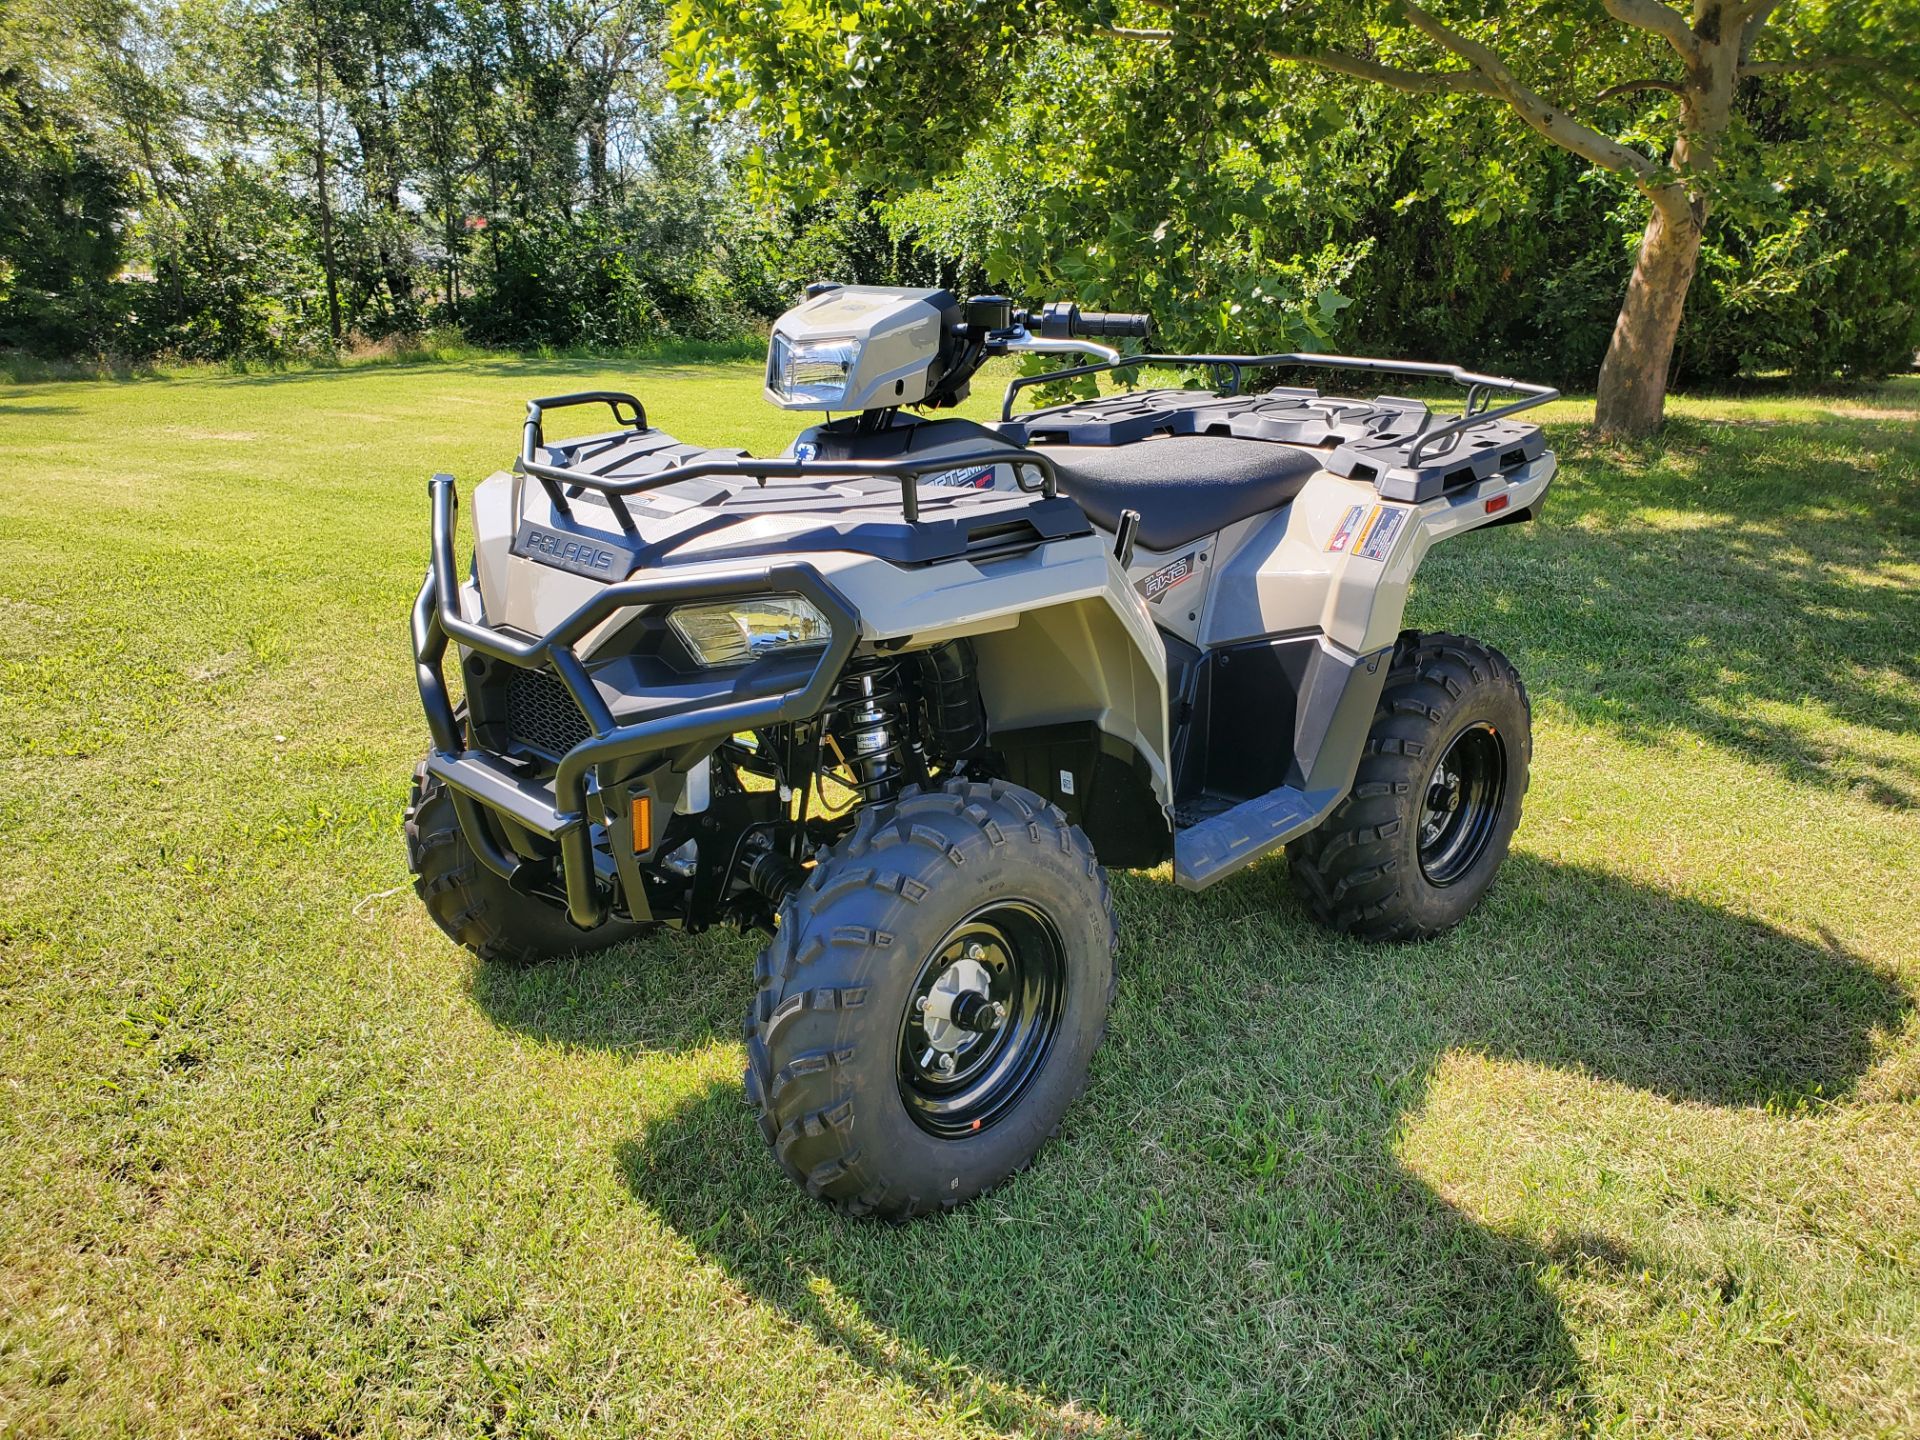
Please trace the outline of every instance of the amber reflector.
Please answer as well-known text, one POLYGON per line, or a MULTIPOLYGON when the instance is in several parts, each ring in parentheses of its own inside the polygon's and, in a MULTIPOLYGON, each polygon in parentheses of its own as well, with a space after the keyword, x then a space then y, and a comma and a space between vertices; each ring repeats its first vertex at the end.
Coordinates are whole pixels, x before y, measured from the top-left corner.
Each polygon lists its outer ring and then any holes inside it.
POLYGON ((631 799, 632 841, 634 853, 641 854, 651 849, 653 844, 651 809, 651 796, 636 793, 631 799))

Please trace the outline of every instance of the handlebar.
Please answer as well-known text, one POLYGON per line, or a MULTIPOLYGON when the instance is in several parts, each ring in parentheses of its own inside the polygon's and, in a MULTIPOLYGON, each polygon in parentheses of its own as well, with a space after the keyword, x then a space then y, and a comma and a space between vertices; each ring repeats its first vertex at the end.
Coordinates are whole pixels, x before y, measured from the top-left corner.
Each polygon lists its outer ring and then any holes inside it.
POLYGON ((1037 333, 1046 339, 1065 339, 1092 336, 1145 338, 1150 334, 1151 317, 1145 314, 1083 311, 1070 302, 1057 302, 1046 307, 1037 318, 1037 333))
POLYGON ((1151 331, 1151 316, 1144 314, 1117 312, 1080 312, 1073 330, 1078 335, 1142 338, 1147 338, 1151 331))

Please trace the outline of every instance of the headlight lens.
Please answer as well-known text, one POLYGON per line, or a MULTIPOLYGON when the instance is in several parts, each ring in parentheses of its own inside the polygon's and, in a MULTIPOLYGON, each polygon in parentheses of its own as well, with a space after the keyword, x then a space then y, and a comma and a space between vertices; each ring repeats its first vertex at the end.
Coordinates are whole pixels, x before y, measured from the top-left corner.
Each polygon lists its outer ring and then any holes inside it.
POLYGON ((797 341, 777 332, 772 337, 769 354, 768 384, 784 401, 829 406, 842 402, 859 353, 860 343, 850 337, 797 341))
POLYGON ((679 607, 671 612, 668 623, 700 665, 713 668, 743 664, 773 653, 822 648, 830 639, 830 622, 808 601, 799 595, 773 595, 739 601, 679 607))

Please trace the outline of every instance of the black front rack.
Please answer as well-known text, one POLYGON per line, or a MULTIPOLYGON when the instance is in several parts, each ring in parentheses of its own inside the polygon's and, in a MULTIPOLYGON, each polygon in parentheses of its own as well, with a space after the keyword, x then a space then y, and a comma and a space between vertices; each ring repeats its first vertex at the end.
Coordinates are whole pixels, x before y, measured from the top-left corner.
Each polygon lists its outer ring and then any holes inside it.
POLYGON ((764 486, 769 479, 890 478, 900 481, 903 512, 909 525, 919 522, 920 498, 916 482, 921 475, 980 465, 1010 464, 1021 488, 1054 500, 1059 494, 1054 462, 1044 454, 1011 451, 1003 446, 917 459, 807 461, 779 458, 725 457, 667 465, 654 473, 616 477, 605 474, 622 456, 596 471, 590 462, 618 449, 629 434, 606 437, 577 457, 573 466, 558 466, 537 458, 544 445, 543 418, 547 411, 579 405, 606 404, 631 435, 647 431, 645 412, 636 398, 620 392, 594 391, 529 401, 517 469, 541 482, 558 513, 571 517, 568 492, 591 490, 603 496, 623 530, 629 536, 639 533, 623 498, 691 480, 719 478, 750 479, 764 486), (1031 484, 1023 473, 1029 469, 1040 474, 1039 484, 1031 484), (621 406, 631 407, 631 418, 622 415, 621 406))
POLYGON ((469 619, 464 615, 454 545, 457 502, 454 478, 442 472, 430 479, 431 531, 429 567, 412 612, 411 629, 418 689, 433 742, 427 768, 449 788, 461 827, 482 863, 517 887, 540 883, 535 868, 498 844, 481 811, 489 809, 554 842, 570 916, 584 930, 601 924, 609 914, 609 888, 595 867, 588 782, 603 766, 818 713, 860 637, 858 617, 848 601, 808 563, 781 559, 690 576, 667 574, 631 579, 599 589, 544 635, 528 636, 469 619), (577 649, 580 641, 616 611, 778 594, 799 594, 826 618, 830 638, 804 681, 789 688, 710 707, 669 709, 639 723, 620 724, 596 688, 577 649), (442 666, 449 641, 522 669, 549 669, 563 682, 593 734, 561 756, 550 788, 525 778, 493 753, 468 748, 442 666))
POLYGON ((1255 356, 1140 354, 1012 379, 1004 393, 1001 422, 1014 420, 1013 406, 1018 392, 1029 387, 1152 365, 1207 369, 1215 372, 1216 388, 1228 395, 1241 393, 1246 370, 1291 367, 1312 367, 1444 380, 1464 387, 1467 392, 1462 414, 1454 420, 1422 432, 1411 441, 1405 463, 1416 468, 1427 453, 1460 434, 1559 398, 1558 389, 1474 372, 1447 364, 1319 354, 1287 353, 1255 356), (1493 395, 1514 392, 1522 398, 1497 407, 1490 404, 1493 395))

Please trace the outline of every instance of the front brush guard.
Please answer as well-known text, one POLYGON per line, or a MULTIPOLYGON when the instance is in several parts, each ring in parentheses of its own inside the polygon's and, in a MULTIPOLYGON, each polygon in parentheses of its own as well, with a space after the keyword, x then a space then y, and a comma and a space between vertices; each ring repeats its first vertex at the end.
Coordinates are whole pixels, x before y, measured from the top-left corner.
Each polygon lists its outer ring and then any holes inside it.
POLYGON ((457 496, 453 476, 437 473, 429 483, 432 511, 430 564, 412 612, 411 629, 418 687, 432 742, 426 768, 448 787, 464 835, 481 862, 513 884, 524 884, 527 862, 498 844, 483 812, 488 808, 557 844, 570 920, 581 929, 593 929, 609 919, 611 888, 597 873, 587 799, 589 778, 605 765, 758 728, 801 720, 819 712, 858 640, 858 616, 811 565, 793 562, 745 567, 695 576, 630 579, 604 588, 543 636, 521 639, 464 618, 453 554, 457 496), (617 610, 776 594, 799 594, 829 621, 830 639, 805 684, 779 693, 711 707, 676 710, 628 726, 617 723, 573 646, 617 610), (466 748, 441 668, 449 638, 472 650, 523 668, 549 667, 568 689, 594 734, 562 756, 550 787, 525 779, 488 752, 466 748))

